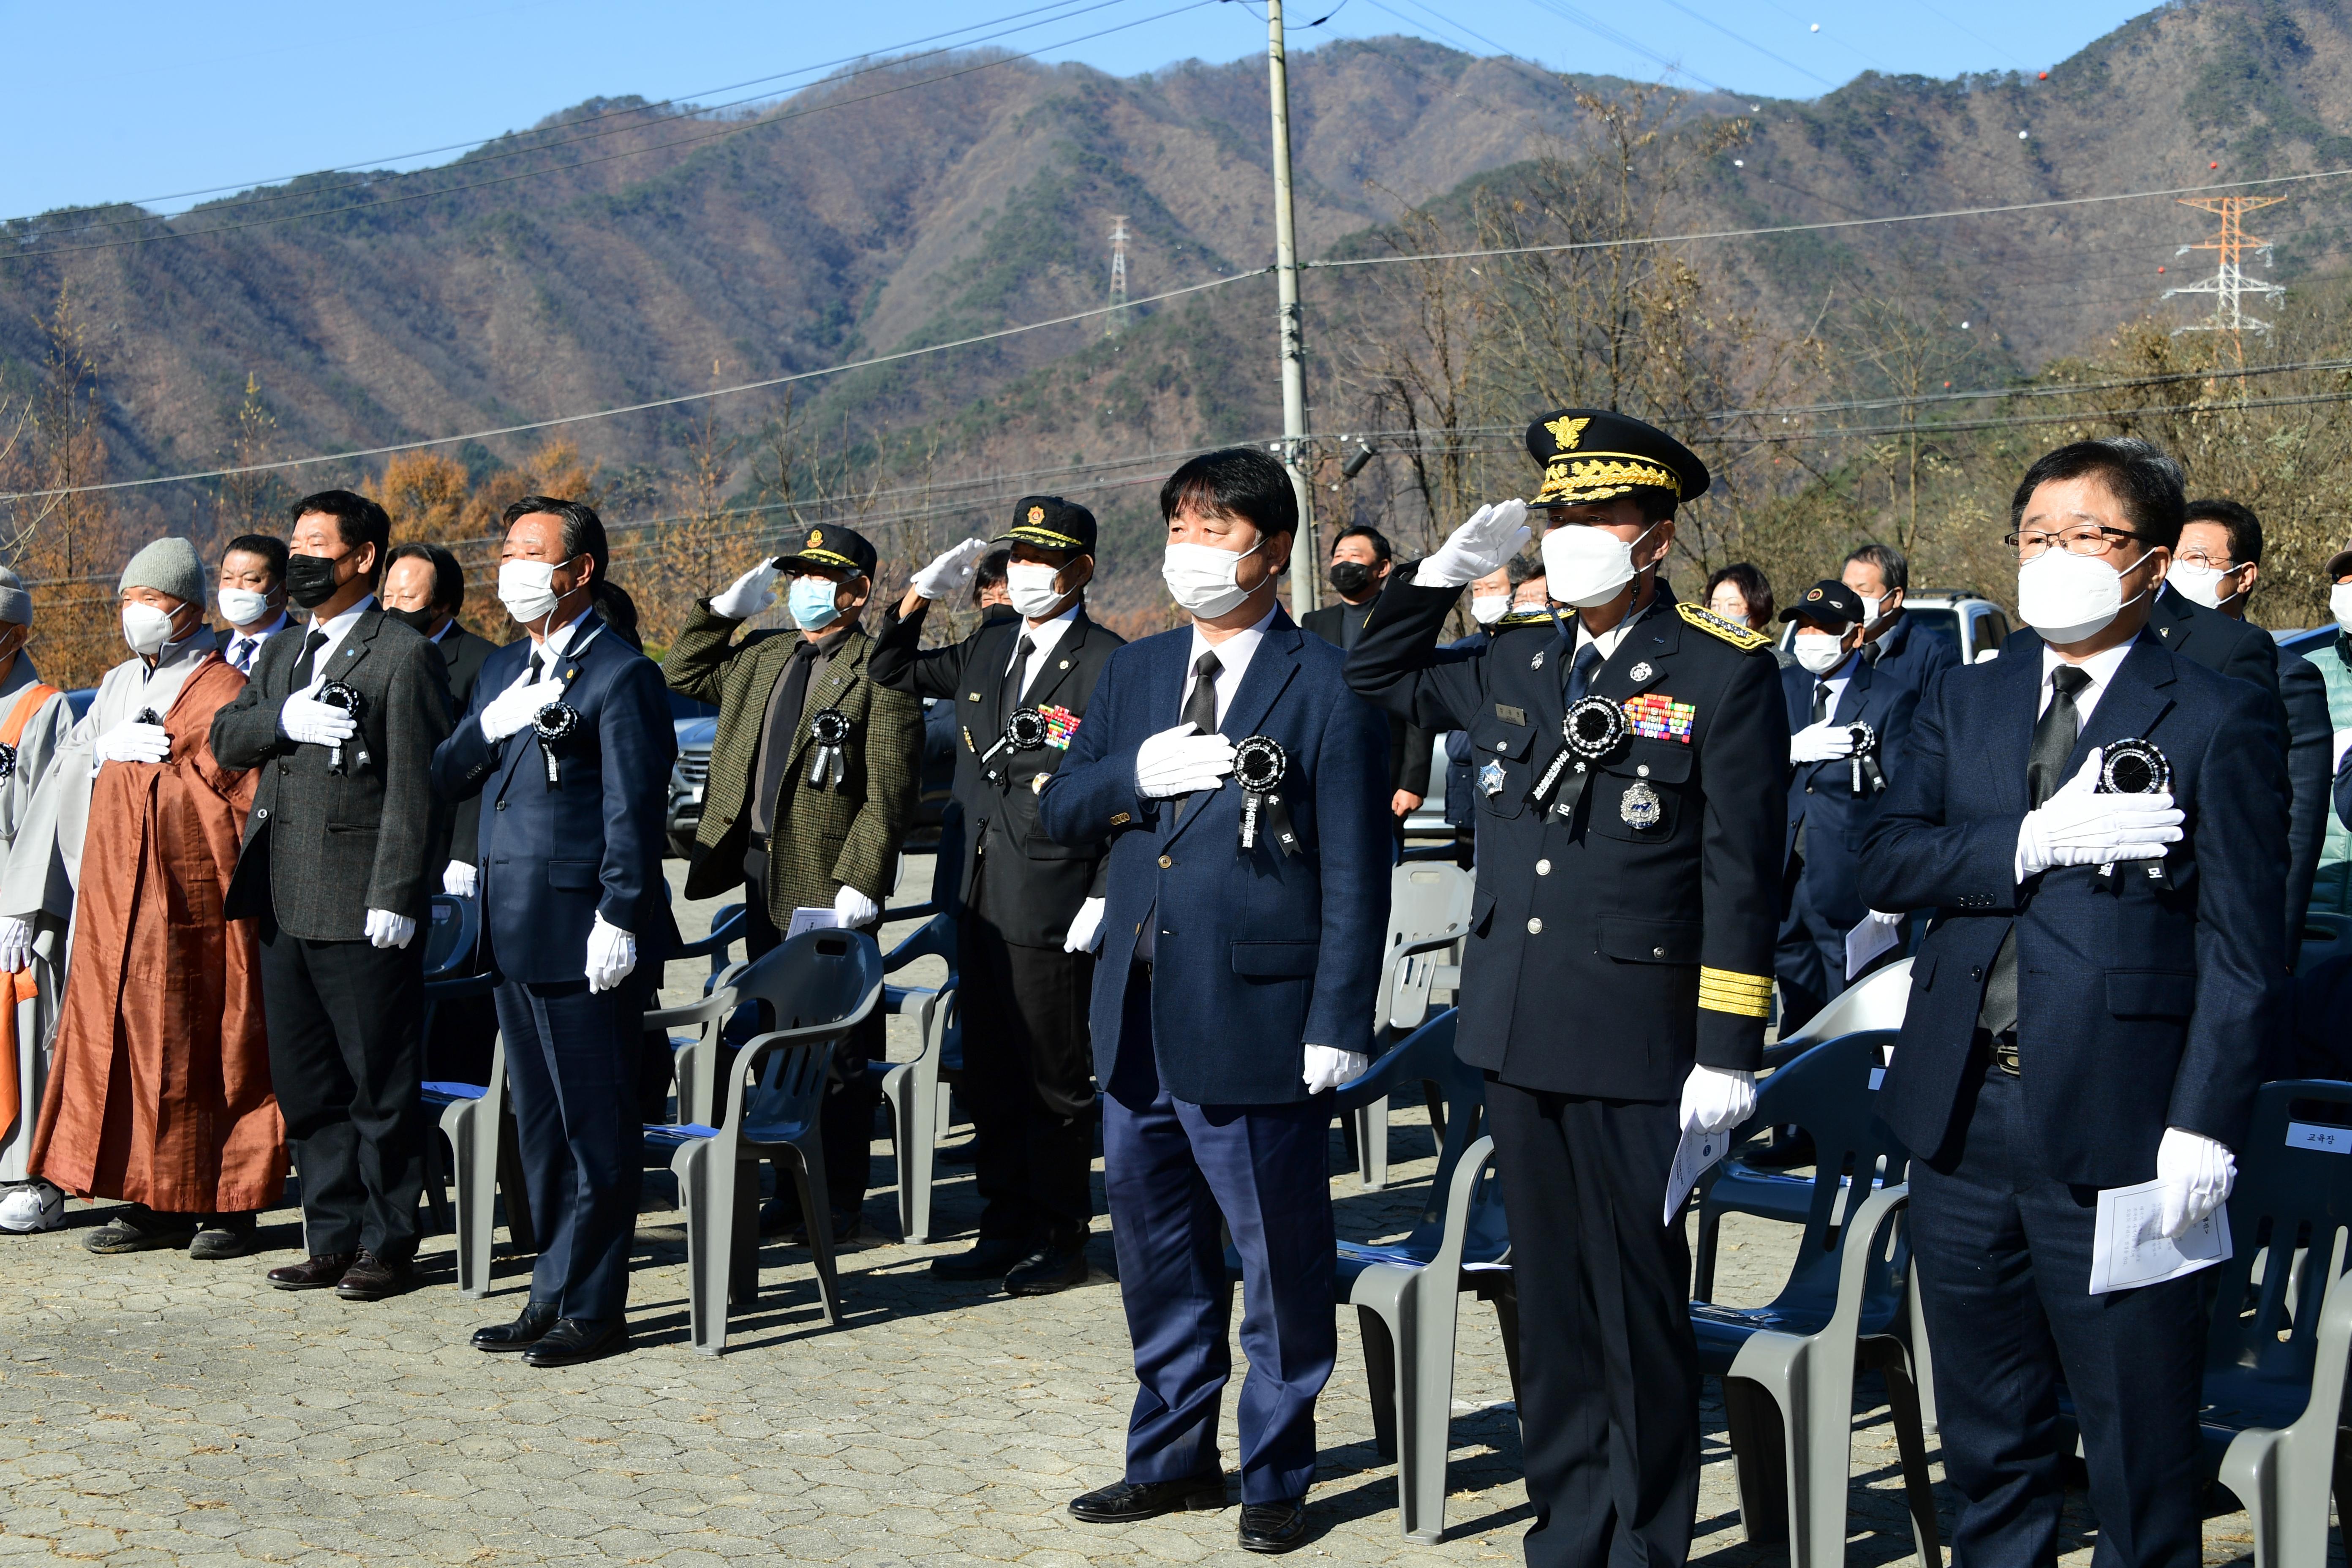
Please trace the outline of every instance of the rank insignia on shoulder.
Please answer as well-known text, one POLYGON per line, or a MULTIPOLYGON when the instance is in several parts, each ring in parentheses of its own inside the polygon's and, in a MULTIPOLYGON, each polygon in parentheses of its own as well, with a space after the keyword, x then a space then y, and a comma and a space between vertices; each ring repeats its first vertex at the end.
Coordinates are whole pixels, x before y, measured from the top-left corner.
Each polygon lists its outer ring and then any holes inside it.
POLYGON ((1478 770, 1477 778, 1478 788, 1490 798, 1499 795, 1506 786, 1505 771, 1498 763, 1489 762, 1478 770))
POLYGON ((1769 646, 1772 639, 1767 635, 1738 625, 1699 605, 1685 601, 1675 603, 1676 612, 1685 622, 1731 644, 1744 652, 1751 652, 1769 646))
POLYGON ((1680 701, 1663 692, 1648 692, 1628 699, 1622 705, 1633 734, 1639 738, 1676 741, 1687 745, 1696 713, 1695 705, 1680 701))

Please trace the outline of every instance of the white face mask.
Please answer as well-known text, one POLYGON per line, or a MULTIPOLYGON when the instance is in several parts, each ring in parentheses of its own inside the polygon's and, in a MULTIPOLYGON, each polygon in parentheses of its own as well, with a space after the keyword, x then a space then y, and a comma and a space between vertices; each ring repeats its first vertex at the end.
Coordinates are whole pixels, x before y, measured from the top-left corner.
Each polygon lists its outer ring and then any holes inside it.
POLYGON ((1798 663, 1808 671, 1817 676, 1826 675, 1844 661, 1848 652, 1839 637, 1801 631, 1793 638, 1793 652, 1798 663))
POLYGON ((268 612, 269 607, 267 595, 247 589, 225 587, 217 589, 217 600, 220 615, 233 626, 249 625, 263 618, 268 612))
POLYGON ((1880 618, 1881 607, 1885 602, 1885 595, 1874 597, 1857 593, 1865 613, 1862 625, 1865 630, 1876 625, 1880 618))
POLYGON ((2221 581, 2228 573, 2210 566, 2176 561, 2165 579, 2173 588, 2193 603, 2210 608, 2220 609, 2222 604, 2238 596, 2235 593, 2225 595, 2221 593, 2221 581))
POLYGON ((2048 643, 2063 647, 2079 643, 2105 630, 2130 601, 2122 598, 2121 574, 2099 557, 2075 555, 2052 547, 2019 567, 2019 616, 2048 643))
POLYGON ((2336 585, 2331 589, 2329 598, 2330 614, 2341 630, 2352 634, 2352 584, 2336 585))
POLYGON ((1238 607, 1251 593, 1237 584, 1239 562, 1262 548, 1263 538, 1247 552, 1234 552, 1213 546, 1175 542, 1166 546, 1163 561, 1163 579, 1171 595, 1181 606, 1196 616, 1212 620, 1238 607))
POLYGON ((1011 563, 1006 567, 1006 590, 1013 608, 1026 619, 1041 620, 1055 611, 1064 595, 1055 585, 1059 569, 1050 565, 1028 563, 1011 563))
POLYGON ((121 619, 125 641, 134 653, 149 658, 156 657, 170 639, 173 627, 173 615, 150 605, 135 602, 122 605, 121 619))
POLYGON ((1494 625, 1509 613, 1512 601, 1508 595, 1473 595, 1471 602, 1471 610, 1475 621, 1481 626, 1494 625))
POLYGON ((1638 574, 1633 561, 1633 551, 1654 531, 1654 524, 1629 543, 1594 524, 1569 524, 1551 527, 1544 535, 1540 548, 1550 597, 1581 610, 1607 603, 1638 574))
POLYGON ((553 614, 560 598, 551 586, 556 565, 551 563, 518 560, 502 563, 499 572, 498 596, 514 620, 528 626, 542 621, 553 614))

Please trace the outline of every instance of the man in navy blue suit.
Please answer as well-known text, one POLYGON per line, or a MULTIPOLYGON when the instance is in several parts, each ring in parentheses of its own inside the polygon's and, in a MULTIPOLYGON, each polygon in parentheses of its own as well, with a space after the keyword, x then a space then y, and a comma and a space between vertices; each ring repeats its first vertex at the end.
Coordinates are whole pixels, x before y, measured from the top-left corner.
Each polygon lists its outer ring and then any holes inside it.
POLYGON ((1811 588, 1780 617, 1796 623, 1795 665, 1780 670, 1790 729, 1786 865, 1789 906, 1779 937, 1774 968, 1782 994, 1781 1032, 1793 1032, 1843 992, 1846 984, 1846 935, 1867 919, 1899 925, 1900 916, 1874 914, 1861 900, 1857 884, 1861 845, 1902 767, 1920 689, 1866 658, 1862 646, 1868 614, 1859 595, 1846 583, 1824 580, 1811 588))
POLYGON ((643 1014, 676 935, 663 869, 665 787, 677 747, 661 672, 634 644, 635 608, 605 577, 609 553, 602 521, 586 503, 530 496, 508 508, 498 595, 529 635, 488 656, 477 679, 466 714, 435 756, 435 788, 449 801, 488 796, 478 835, 485 947, 499 978, 496 997, 534 1233, 542 1239, 528 1302, 513 1323, 478 1330, 471 1342, 485 1352, 520 1352, 530 1366, 564 1367, 625 1348, 628 1269, 644 1154, 637 1094, 643 1014))
POLYGON ((2091 1296, 2091 1258, 2099 1190, 2159 1181, 2158 1233, 2178 1237, 2225 1201, 2284 984, 2282 911, 2287 825, 2282 761, 2269 712, 2238 683, 2178 655, 2145 628, 2183 522, 2180 468, 2143 441, 2111 438, 2061 447, 2034 463, 2012 498, 2021 631, 1992 663, 1948 670, 1922 701, 1906 768, 1864 846, 1861 892, 1872 908, 1932 913, 1878 1111, 1912 1152, 1910 1225, 1936 1369, 1947 1475, 1960 1497, 1955 1563, 2054 1563, 2062 1495, 2059 1385, 2063 1376, 2080 1424, 2103 1562, 2190 1568, 2200 1561, 2197 1426, 2206 1312, 2197 1276, 2091 1296), (2126 741, 2153 743, 2169 770, 2169 789, 2101 794, 2103 770, 2126 741))
POLYGON ((1122 1482, 1074 1499, 1070 1511, 1086 1522, 1121 1522, 1223 1504, 1215 1433, 1230 1361, 1222 1217, 1242 1258, 1245 1308, 1240 1336, 1251 1367, 1239 1401, 1244 1549, 1283 1552, 1305 1542, 1304 1500, 1316 1468, 1314 1403, 1333 1365, 1336 1343, 1327 1141, 1332 1089, 1365 1066, 1386 921, 1391 847, 1386 720, 1347 688, 1340 650, 1301 631, 1278 605, 1276 584, 1292 554, 1298 513, 1286 474, 1265 453, 1238 447, 1192 459, 1162 486, 1165 583, 1193 624, 1115 650, 1065 761, 1044 786, 1039 817, 1047 834, 1069 846, 1111 841, 1089 1027, 1103 1103, 1106 1188, 1139 1382, 1122 1482))
POLYGON ((1856 548, 1844 562, 1841 580, 1858 595, 1864 610, 1862 647, 1865 660, 1882 674, 1894 675, 1924 692, 1936 678, 1959 662, 1954 644, 1926 630, 1903 609, 1908 585, 1907 558, 1895 547, 1873 542, 1856 548))

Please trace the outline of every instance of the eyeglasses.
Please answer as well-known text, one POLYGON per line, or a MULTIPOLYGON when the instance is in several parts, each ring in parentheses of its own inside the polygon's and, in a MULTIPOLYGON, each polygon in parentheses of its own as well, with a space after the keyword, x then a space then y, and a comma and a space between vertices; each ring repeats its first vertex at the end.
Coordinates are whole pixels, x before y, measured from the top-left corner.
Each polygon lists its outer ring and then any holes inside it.
POLYGON ((2180 564, 2208 568, 2225 574, 2236 570, 2235 565, 2226 560, 2216 561, 2200 546, 2179 552, 2177 558, 2180 564))
POLYGON ((2068 553, 2090 557, 2104 556, 2121 542, 2140 540, 2140 535, 2126 531, 2093 525, 2079 525, 2054 533, 2042 531, 2016 531, 2004 536, 2004 542, 2016 551, 2021 559, 2032 559, 2055 543, 2068 553))

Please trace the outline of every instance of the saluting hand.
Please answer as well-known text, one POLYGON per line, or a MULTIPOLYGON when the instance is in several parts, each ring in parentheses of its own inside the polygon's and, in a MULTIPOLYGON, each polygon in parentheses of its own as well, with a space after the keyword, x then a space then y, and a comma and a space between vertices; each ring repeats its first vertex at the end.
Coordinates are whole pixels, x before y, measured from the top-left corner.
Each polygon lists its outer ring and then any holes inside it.
POLYGON ((986 541, 968 537, 938 556, 914 574, 909 586, 910 594, 924 600, 934 601, 945 598, 968 585, 990 547, 986 541))
POLYGON ((1482 507, 1415 569, 1415 586, 1457 587, 1492 574, 1517 554, 1532 536, 1525 521, 1528 508, 1524 501, 1515 499, 1482 507))
POLYGON ((766 608, 772 595, 772 586, 779 574, 772 559, 764 559, 724 590, 711 596, 709 603, 713 614, 735 620, 747 619, 766 608))

